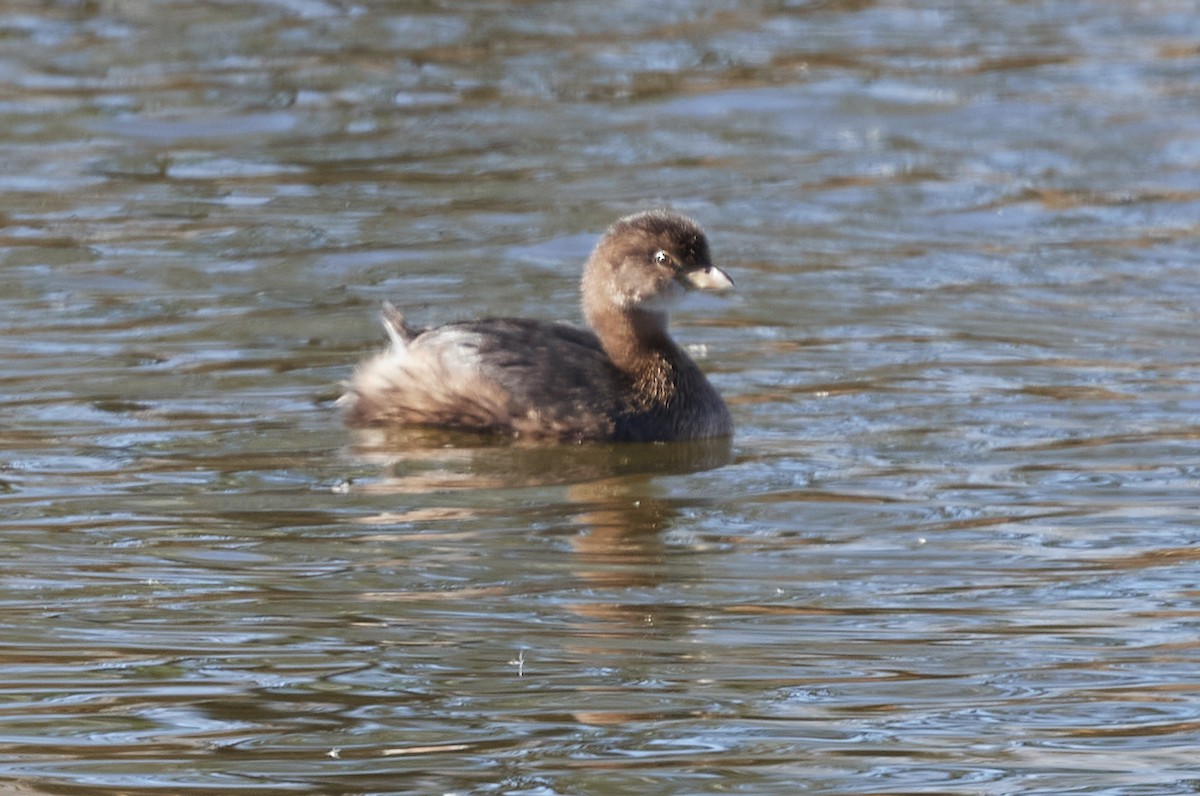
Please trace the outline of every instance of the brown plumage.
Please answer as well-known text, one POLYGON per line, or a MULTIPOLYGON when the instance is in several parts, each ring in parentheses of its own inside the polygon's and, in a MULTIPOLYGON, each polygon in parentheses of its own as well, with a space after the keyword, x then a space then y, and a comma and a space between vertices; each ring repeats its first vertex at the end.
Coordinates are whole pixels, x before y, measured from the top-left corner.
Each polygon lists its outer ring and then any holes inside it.
POLYGON ((392 342, 389 349, 359 366, 342 401, 352 425, 424 425, 570 440, 663 441, 729 436, 733 430, 728 408, 690 357, 668 335, 667 304, 688 289, 714 290, 733 286, 727 275, 711 263, 706 236, 694 221, 661 209, 620 218, 600 240, 586 263, 581 285, 583 311, 590 330, 566 322, 500 318, 453 323, 424 330, 412 329, 394 307, 385 306, 384 323, 392 342))

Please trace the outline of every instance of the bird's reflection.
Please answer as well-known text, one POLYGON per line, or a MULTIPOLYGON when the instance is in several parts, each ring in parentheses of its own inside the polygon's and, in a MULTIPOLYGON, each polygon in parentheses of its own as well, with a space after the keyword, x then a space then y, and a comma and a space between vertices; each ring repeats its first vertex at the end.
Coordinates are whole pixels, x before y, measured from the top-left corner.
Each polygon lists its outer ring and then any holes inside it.
MULTIPOLYGON (((400 495, 451 493, 557 487, 553 501, 564 501, 576 511, 566 513, 578 527, 570 542, 578 558, 578 576, 594 586, 653 585, 664 553, 664 534, 674 526, 680 512, 679 501, 664 497, 657 478, 709 470, 728 463, 732 454, 728 438, 674 443, 638 444, 535 445, 485 439, 475 435, 424 429, 402 429, 361 435, 354 452, 359 457, 379 465, 385 474, 380 480, 355 487, 359 491, 400 495)), ((420 506, 373 517, 371 521, 396 522, 479 517, 495 509, 495 495, 465 504, 460 500, 447 500, 445 506, 420 506)))
POLYGON ((671 443, 621 443, 570 445, 542 445, 436 429, 408 428, 360 432, 353 451, 356 457, 379 464, 387 473, 381 481, 358 488, 363 490, 397 494, 467 489, 513 488, 596 483, 619 477, 688 474, 718 467, 730 461, 731 447, 729 438, 671 443))
MULTIPOLYGON (((429 431, 407 431, 361 438, 355 454, 379 465, 385 476, 360 488, 373 493, 395 495, 395 502, 415 506, 372 521, 405 523, 436 519, 467 529, 489 514, 508 522, 527 513, 552 531, 565 528, 570 551, 550 579, 537 567, 555 559, 554 546, 545 546, 546 561, 529 562, 538 575, 528 580, 504 578, 464 584, 455 592, 461 601, 505 600, 528 589, 535 592, 558 591, 562 618, 574 618, 553 635, 524 638, 516 654, 503 659, 525 676, 526 654, 535 672, 544 659, 630 664, 630 660, 658 639, 664 650, 676 649, 676 641, 694 626, 690 606, 653 598, 662 586, 684 576, 668 546, 668 533, 698 498, 673 494, 663 478, 721 467, 732 459, 729 439, 680 443, 532 446, 429 431)), ((571 715, 583 726, 619 725, 646 720, 645 712, 592 706, 585 695, 571 715)), ((430 597, 409 592, 373 596, 383 600, 420 601, 430 597)), ((456 599, 445 591, 438 591, 436 600, 456 599)))

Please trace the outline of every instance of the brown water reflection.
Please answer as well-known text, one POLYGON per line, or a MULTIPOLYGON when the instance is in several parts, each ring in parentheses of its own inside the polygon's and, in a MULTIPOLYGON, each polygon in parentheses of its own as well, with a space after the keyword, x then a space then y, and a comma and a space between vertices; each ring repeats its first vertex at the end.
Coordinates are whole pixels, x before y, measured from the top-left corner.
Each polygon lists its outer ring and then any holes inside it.
MULTIPOLYGON (((665 575, 661 563, 666 551, 665 536, 680 519, 681 507, 694 507, 694 500, 675 506, 656 483, 658 477, 687 474, 717 468, 733 460, 730 439, 647 445, 544 445, 488 440, 475 435, 424 429, 401 429, 390 432, 357 432, 365 443, 355 448, 355 455, 384 468, 390 475, 359 486, 347 484, 346 491, 364 490, 373 494, 416 495, 472 493, 470 505, 432 505, 362 517, 358 521, 369 525, 474 519, 507 514, 512 508, 479 505, 478 492, 504 489, 505 503, 522 500, 512 490, 536 491, 524 516, 530 523, 562 520, 565 514, 572 526, 570 547, 579 568, 572 573, 582 587, 660 586, 665 575), (546 487, 555 487, 556 496, 547 495, 546 487)), ((620 606, 578 604, 572 609, 589 617, 628 621, 620 606)), ((635 624, 648 621, 645 611, 636 611, 635 624)))
POLYGON ((0 666, 0 792, 43 794, 312 793, 1189 793, 1197 791, 1198 449, 1197 215, 1200 210, 1200 21, 1192 1, 623 3, 67 2, 20 0, 0 6, 0 666), (380 340, 376 309, 390 299, 421 323, 492 314, 577 318, 575 278, 595 235, 619 214, 668 203, 706 223, 716 257, 740 277, 730 301, 673 315, 675 330, 731 404, 739 432, 728 450, 664 446, 532 448, 468 438, 362 438, 339 424, 336 386, 380 340))

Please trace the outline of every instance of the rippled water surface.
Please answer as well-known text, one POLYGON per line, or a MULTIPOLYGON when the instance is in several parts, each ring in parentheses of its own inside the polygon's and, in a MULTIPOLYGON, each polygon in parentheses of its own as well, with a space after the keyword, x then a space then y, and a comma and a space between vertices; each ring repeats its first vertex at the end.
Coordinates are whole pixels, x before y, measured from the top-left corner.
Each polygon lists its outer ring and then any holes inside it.
POLYGON ((633 794, 736 793, 1174 794, 1200 792, 1200 20, 1192 0, 858 0, 666 3, 18 0, 0 5, 0 777, 4 794, 373 793, 633 794), (595 236, 619 214, 667 203, 701 220, 738 293, 683 308, 673 326, 730 402, 739 431, 730 445, 534 447, 429 432, 377 437, 343 429, 333 402, 354 363, 382 345, 376 308, 390 298, 420 323, 492 313, 576 318, 575 279, 595 236))

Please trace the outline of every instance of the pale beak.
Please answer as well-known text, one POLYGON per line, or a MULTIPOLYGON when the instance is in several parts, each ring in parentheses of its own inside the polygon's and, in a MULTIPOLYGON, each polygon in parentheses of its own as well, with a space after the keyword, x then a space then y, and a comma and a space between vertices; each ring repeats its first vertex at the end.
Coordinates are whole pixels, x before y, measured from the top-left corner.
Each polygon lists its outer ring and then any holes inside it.
POLYGON ((723 270, 711 265, 706 267, 683 272, 679 277, 680 281, 686 286, 692 289, 703 290, 725 290, 735 286, 732 280, 723 270))

